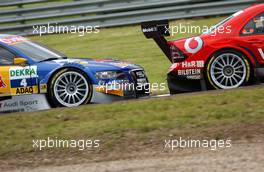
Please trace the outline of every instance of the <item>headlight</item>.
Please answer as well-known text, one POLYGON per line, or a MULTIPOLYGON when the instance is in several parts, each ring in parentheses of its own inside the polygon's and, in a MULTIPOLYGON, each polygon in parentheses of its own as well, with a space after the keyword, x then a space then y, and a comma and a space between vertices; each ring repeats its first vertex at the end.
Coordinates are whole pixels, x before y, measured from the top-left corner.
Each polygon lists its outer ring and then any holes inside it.
POLYGON ((126 77, 125 73, 117 71, 103 71, 101 72, 97 72, 96 74, 96 78, 99 80, 105 80, 109 79, 118 80, 124 80, 128 78, 126 77))
POLYGON ((117 74, 117 72, 113 71, 105 71, 101 72, 97 72, 96 74, 96 78, 99 79, 107 79, 116 78, 117 74))

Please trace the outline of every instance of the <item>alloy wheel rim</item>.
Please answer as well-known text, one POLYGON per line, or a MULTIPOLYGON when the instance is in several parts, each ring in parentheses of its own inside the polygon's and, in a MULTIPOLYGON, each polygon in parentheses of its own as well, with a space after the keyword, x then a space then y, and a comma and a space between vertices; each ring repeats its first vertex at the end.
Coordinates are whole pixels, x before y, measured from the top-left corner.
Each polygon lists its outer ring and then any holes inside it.
POLYGON ((55 83, 54 86, 54 91, 56 99, 64 106, 68 107, 72 107, 81 105, 86 99, 89 92, 89 85, 85 77, 78 73, 73 71, 69 72, 66 72, 61 75, 57 78, 55 83))
POLYGON ((243 84, 244 81, 246 77, 246 67, 245 63, 242 58, 235 54, 230 53, 226 53, 216 57, 216 58, 213 62, 210 69, 211 77, 215 84, 219 87, 223 89, 229 89, 236 88, 243 84))

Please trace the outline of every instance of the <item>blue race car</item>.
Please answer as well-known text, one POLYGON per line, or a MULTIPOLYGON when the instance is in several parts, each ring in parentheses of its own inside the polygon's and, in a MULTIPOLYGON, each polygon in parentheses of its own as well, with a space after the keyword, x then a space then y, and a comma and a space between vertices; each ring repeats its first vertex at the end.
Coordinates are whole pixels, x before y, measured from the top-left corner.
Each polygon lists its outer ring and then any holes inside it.
POLYGON ((149 95, 149 85, 148 80, 143 68, 137 65, 127 63, 115 60, 74 59, 67 59, 67 57, 59 52, 20 36, 2 34, 0 37, 0 100, 10 99, 15 96, 41 94, 45 94, 49 104, 53 107, 71 107, 94 102, 97 103, 130 98, 135 98, 149 95))

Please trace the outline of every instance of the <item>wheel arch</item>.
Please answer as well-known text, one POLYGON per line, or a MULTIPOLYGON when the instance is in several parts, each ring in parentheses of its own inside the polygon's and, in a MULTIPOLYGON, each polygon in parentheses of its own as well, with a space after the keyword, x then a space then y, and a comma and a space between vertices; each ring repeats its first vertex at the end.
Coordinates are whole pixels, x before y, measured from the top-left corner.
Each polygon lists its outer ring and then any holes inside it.
MULTIPOLYGON (((62 67, 57 69, 52 72, 47 79, 46 85, 47 83, 47 87, 48 89, 51 85, 52 80, 56 75, 58 73, 63 70, 68 69, 72 69, 80 72, 86 76, 87 79, 88 77, 88 83, 89 81, 91 88, 90 86, 91 91, 92 89, 91 94, 93 94, 93 90, 92 81, 91 77, 83 70, 77 67, 71 66, 64 66, 62 67)), ((50 91, 48 90, 47 89, 46 96, 48 100, 48 101, 52 107, 56 107, 52 102, 50 94, 50 91)))
MULTIPOLYGON (((207 74, 207 69, 208 65, 212 59, 213 56, 214 58, 214 54, 215 54, 226 51, 234 51, 240 53, 245 57, 243 58, 246 58, 249 64, 250 70, 249 76, 248 79, 249 82, 253 82, 252 81, 254 77, 254 68, 258 63, 258 61, 247 52, 244 52, 246 51, 240 48, 228 47, 223 47, 225 48, 221 48, 216 50, 211 53, 205 62, 203 74, 205 77, 207 74)), ((207 83, 209 82, 212 83, 211 79, 209 78, 206 79, 207 83)), ((216 88, 215 86, 214 88, 216 88)))
POLYGON ((90 81, 91 82, 92 82, 91 79, 91 77, 83 70, 77 67, 69 66, 66 66, 59 68, 53 71, 50 75, 47 80, 47 86, 49 86, 51 81, 52 81, 52 78, 59 72, 65 69, 71 69, 79 71, 86 75, 87 77, 90 81))
POLYGON ((229 50, 238 52, 244 55, 245 57, 248 61, 250 65, 251 69, 255 69, 254 68, 258 63, 257 59, 253 56, 248 51, 241 47, 223 47, 221 48, 220 48, 212 52, 209 56, 205 62, 205 67, 207 66, 211 59, 212 56, 213 58, 213 55, 222 51, 227 51, 229 50))

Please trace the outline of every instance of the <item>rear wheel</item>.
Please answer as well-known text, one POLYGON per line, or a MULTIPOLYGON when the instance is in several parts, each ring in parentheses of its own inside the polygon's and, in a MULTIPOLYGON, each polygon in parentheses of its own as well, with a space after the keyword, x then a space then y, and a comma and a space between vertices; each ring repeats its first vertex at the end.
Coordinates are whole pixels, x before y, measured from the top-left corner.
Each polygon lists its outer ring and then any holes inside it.
POLYGON ((58 72, 52 79, 50 84, 49 93, 49 97, 52 102, 51 103, 56 107, 73 107, 88 103, 91 99, 92 93, 92 86, 87 76, 83 72, 73 69, 65 69, 63 70, 58 72))
POLYGON ((207 78, 211 86, 212 86, 217 89, 230 89, 239 87, 248 83, 250 78, 251 72, 250 66, 248 61, 244 55, 238 52, 230 50, 226 51, 222 51, 218 53, 217 53, 212 57, 207 66, 207 78))

